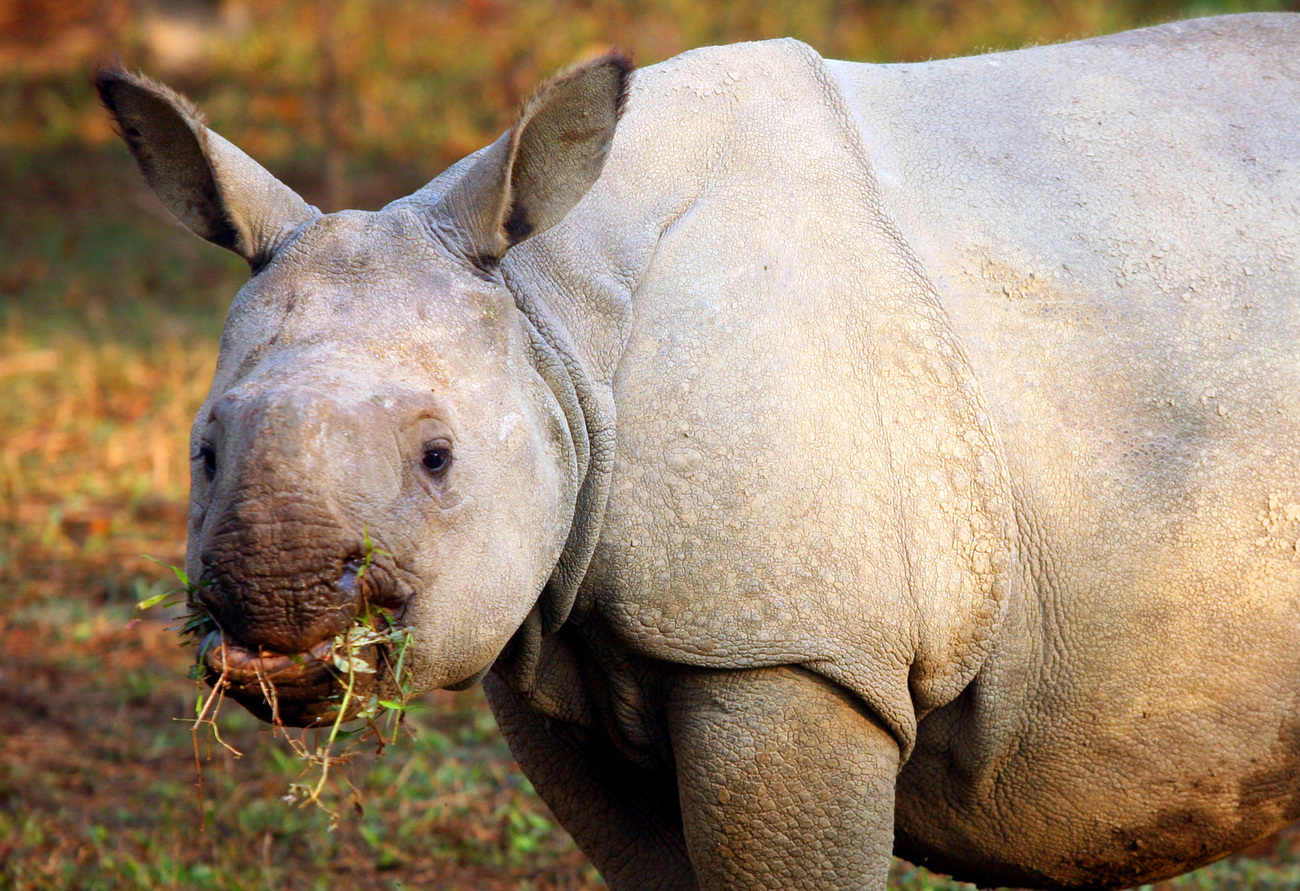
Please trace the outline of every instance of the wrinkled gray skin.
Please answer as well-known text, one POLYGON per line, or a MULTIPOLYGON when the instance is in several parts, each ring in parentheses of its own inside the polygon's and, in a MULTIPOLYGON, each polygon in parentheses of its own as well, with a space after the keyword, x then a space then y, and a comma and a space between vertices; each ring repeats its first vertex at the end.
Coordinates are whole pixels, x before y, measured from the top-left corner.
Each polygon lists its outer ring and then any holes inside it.
POLYGON ((184 101, 138 78, 109 72, 100 85, 156 192, 191 229, 248 257, 255 271, 231 309, 212 394, 196 419, 189 573, 215 582, 205 595, 229 645, 253 660, 310 650, 346 625, 362 599, 390 605, 415 632, 416 671, 424 688, 484 681, 497 718, 525 772, 614 888, 880 888, 891 850, 981 883, 1076 889, 1135 884, 1198 866, 1300 817, 1300 17, 1252 15, 1177 24, 1078 43, 918 65, 831 63, 791 40, 699 50, 637 73, 614 137, 624 66, 612 58, 575 70, 542 90, 510 134, 383 212, 321 215, 202 125, 184 101), (364 529, 384 552, 359 582, 364 529))

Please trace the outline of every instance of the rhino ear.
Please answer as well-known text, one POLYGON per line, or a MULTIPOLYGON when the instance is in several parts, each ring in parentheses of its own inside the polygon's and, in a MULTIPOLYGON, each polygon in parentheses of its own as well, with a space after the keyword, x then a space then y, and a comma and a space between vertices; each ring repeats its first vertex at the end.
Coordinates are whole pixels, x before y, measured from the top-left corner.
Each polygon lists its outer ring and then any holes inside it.
POLYGON ((601 171, 625 103, 633 63, 621 53, 613 53, 569 70, 546 83, 524 106, 513 128, 474 158, 458 182, 442 195, 435 210, 436 224, 476 265, 491 266, 516 244, 559 223, 594 184, 601 171))
POLYGON ((235 146, 205 127, 201 114, 185 97, 143 76, 116 69, 102 69, 94 77, 95 86, 144 175, 163 205, 181 222, 198 235, 245 258, 255 270, 265 264, 284 233, 321 214, 235 146))

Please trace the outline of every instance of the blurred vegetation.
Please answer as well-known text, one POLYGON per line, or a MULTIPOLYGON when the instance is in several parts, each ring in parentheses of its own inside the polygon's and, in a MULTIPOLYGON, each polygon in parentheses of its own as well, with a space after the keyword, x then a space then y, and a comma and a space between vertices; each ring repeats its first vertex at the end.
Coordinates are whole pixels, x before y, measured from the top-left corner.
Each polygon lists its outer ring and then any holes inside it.
POLYGON ((115 58, 164 78, 200 102, 214 127, 264 162, 304 179, 327 174, 344 194, 352 177, 406 175, 412 186, 495 137, 508 125, 514 107, 548 74, 581 58, 619 45, 645 66, 700 45, 783 36, 802 38, 828 57, 870 61, 914 61, 1095 35, 1165 20, 1225 12, 1297 8, 1286 0, 797 0, 541 0, 311 0, 191 0, 184 2, 93 0, 77 16, 63 0, 0 0, 0 149, 29 151, 102 145, 112 140, 108 122, 92 101, 85 71, 96 61, 115 58))
MULTIPOLYGON (((0 889, 157 888, 475 887, 594 888, 600 884, 514 768, 477 692, 435 694, 411 727, 417 738, 355 768, 356 818, 329 834, 322 817, 292 810, 277 799, 297 769, 249 720, 228 709, 228 734, 250 757, 209 762, 208 830, 201 833, 188 731, 167 719, 191 713, 195 690, 184 679, 185 660, 160 620, 128 625, 131 604, 168 584, 167 572, 140 555, 182 563, 188 472, 187 429, 210 380, 222 314, 247 272, 241 261, 184 233, 150 195, 93 98, 87 75, 96 62, 117 58, 174 85, 201 103, 211 123, 323 209, 378 206, 415 188, 507 128, 514 107, 553 70, 616 44, 646 66, 698 45, 780 36, 798 36, 827 56, 868 61, 909 61, 1084 37, 1170 19, 1225 12, 1300 8, 1296 2, 1105 0, 547 0, 219 0, 0 0, 0 654, 0 889)), ((1300 873, 1273 855, 1290 852, 1288 836, 1164 887, 1298 888, 1300 873)), ((896 889, 964 889, 899 861, 890 880, 896 889)))

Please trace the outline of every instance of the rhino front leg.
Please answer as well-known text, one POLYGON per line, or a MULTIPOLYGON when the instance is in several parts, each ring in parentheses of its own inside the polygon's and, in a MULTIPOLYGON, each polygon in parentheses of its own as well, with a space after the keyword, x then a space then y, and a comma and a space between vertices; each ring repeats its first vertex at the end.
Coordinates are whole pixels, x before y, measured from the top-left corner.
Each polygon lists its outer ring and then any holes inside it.
POLYGON ((611 891, 694 891, 698 889, 682 833, 675 784, 670 770, 660 775, 634 766, 619 756, 610 742, 573 726, 541 716, 495 674, 488 673, 483 684, 496 719, 518 762, 544 801, 601 873, 611 891))
POLYGON ((677 768, 684 832, 702 889, 884 889, 893 841, 894 790, 900 752, 894 739, 854 698, 821 677, 802 669, 784 667, 758 670, 692 672, 683 676, 671 696, 668 718, 677 768))

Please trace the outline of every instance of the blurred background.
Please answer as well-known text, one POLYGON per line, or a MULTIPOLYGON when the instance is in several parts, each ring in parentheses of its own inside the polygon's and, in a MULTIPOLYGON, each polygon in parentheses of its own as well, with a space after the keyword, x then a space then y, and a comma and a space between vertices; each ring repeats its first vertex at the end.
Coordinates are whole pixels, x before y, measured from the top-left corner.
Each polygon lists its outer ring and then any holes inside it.
MULTIPOLYGON (((173 613, 136 615, 135 603, 176 585, 166 564, 183 564, 188 426, 208 386, 224 308, 247 274, 242 261, 188 234, 156 203, 94 100, 88 77, 95 64, 113 59, 144 70, 195 98, 216 128, 322 209, 374 208, 413 190, 508 127, 515 106, 553 70, 618 45, 645 66, 700 45, 781 36, 799 37, 828 57, 877 62, 913 61, 1080 38, 1173 19, 1230 12, 1300 10, 1300 3, 1241 0, 627 0, 464 0, 0 0, 0 889, 599 888, 600 882, 515 769, 478 692, 430 694, 408 718, 405 737, 381 756, 361 755, 337 773, 327 799, 340 818, 280 800, 303 769, 289 747, 232 706, 221 714, 222 734, 244 758, 190 732, 198 690, 185 676, 192 655, 177 646, 173 613)), ((1300 888, 1290 831, 1164 888, 1300 888)), ((948 889, 957 885, 898 861, 893 887, 948 889)))

